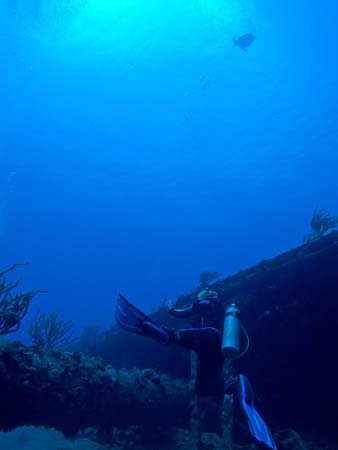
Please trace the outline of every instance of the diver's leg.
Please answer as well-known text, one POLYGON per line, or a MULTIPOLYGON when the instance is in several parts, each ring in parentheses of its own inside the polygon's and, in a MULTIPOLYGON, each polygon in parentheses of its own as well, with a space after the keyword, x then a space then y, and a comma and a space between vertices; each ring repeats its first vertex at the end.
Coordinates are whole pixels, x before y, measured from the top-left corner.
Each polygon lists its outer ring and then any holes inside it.
POLYGON ((233 377, 224 379, 222 368, 224 363, 224 357, 221 350, 221 333, 216 328, 210 327, 204 328, 196 328, 180 330, 176 333, 176 344, 190 349, 196 352, 199 357, 199 364, 195 384, 195 390, 198 395, 207 396, 230 394, 236 393, 238 379, 233 377))
POLYGON ((203 396, 220 395, 224 395, 224 380, 222 370, 224 359, 221 349, 221 333, 216 328, 210 327, 204 328, 195 328, 178 330, 176 344, 183 347, 188 348, 196 352, 199 358, 199 362, 195 384, 195 390, 197 394, 203 396))
POLYGON ((168 328, 160 326, 154 323, 155 322, 144 321, 141 325, 142 330, 141 334, 151 338, 157 341, 162 343, 169 344, 174 343, 176 338, 175 336, 175 332, 172 330, 168 328))
POLYGON ((192 328, 179 330, 176 335, 175 343, 180 346, 188 348, 195 351, 199 355, 213 351, 221 352, 221 333, 216 328, 210 327, 203 328, 192 328))

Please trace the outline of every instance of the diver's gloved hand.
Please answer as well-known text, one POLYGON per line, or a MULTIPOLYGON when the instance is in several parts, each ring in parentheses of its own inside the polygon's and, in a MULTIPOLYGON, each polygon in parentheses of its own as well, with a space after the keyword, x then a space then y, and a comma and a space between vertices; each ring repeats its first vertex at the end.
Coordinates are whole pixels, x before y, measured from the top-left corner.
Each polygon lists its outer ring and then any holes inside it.
POLYGON ((171 311, 175 309, 174 306, 173 302, 171 300, 167 300, 165 305, 167 310, 167 311, 171 311))
POLYGON ((178 331, 174 330, 174 329, 163 326, 161 327, 167 335, 167 338, 166 343, 169 344, 175 344, 179 343, 180 339, 180 335, 178 331))

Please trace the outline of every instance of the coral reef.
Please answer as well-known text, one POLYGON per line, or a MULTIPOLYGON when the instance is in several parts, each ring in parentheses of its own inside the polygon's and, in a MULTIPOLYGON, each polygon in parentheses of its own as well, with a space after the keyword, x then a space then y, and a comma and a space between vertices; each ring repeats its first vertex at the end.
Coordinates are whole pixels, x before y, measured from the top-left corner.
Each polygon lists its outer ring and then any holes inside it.
POLYGON ((71 331, 75 325, 71 322, 64 322, 56 317, 56 313, 50 314, 39 314, 30 324, 28 328, 28 332, 30 339, 34 346, 38 348, 41 351, 49 351, 56 348, 65 348, 70 346, 74 341, 71 331))
POLYGON ((338 226, 338 216, 331 216, 323 209, 315 208, 314 212, 310 222, 310 226, 313 231, 305 236, 302 243, 309 243, 321 238, 330 230, 338 226))
POLYGON ((39 290, 34 290, 24 293, 17 294, 15 291, 21 280, 20 278, 14 282, 9 282, 6 275, 17 267, 26 264, 15 264, 0 273, 0 335, 16 332, 20 327, 21 321, 27 313, 31 301, 38 292, 46 292, 39 290))
POLYGON ((173 380, 153 370, 117 370, 105 365, 98 359, 86 357, 82 354, 53 350, 49 352, 39 352, 35 347, 26 347, 20 343, 0 340, 0 395, 1 399, 0 420, 0 430, 8 430, 27 425, 51 427, 61 431, 68 437, 75 436, 77 432, 87 427, 94 427, 102 431, 109 430, 114 426, 147 425, 186 426, 189 421, 189 403, 192 392, 188 383, 173 380))

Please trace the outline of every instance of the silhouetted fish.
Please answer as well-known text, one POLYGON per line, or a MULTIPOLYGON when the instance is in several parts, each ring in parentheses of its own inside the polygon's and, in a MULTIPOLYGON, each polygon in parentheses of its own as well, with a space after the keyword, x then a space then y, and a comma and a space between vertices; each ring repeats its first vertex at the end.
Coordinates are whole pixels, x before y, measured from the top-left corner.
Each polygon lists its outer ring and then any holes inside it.
POLYGON ((249 33, 242 35, 236 39, 234 38, 232 38, 233 42, 234 45, 239 47, 243 50, 246 51, 247 47, 251 45, 256 39, 256 38, 250 31, 249 33))

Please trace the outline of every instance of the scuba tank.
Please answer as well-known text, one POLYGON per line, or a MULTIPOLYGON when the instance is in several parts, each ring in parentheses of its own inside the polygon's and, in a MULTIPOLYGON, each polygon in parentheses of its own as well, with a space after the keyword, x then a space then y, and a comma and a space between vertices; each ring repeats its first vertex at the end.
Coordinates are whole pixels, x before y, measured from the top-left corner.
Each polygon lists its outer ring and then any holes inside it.
POLYGON ((240 339, 241 331, 240 312, 234 303, 232 304, 226 309, 225 314, 223 331, 222 346, 222 354, 226 357, 234 358, 240 356, 240 339))

